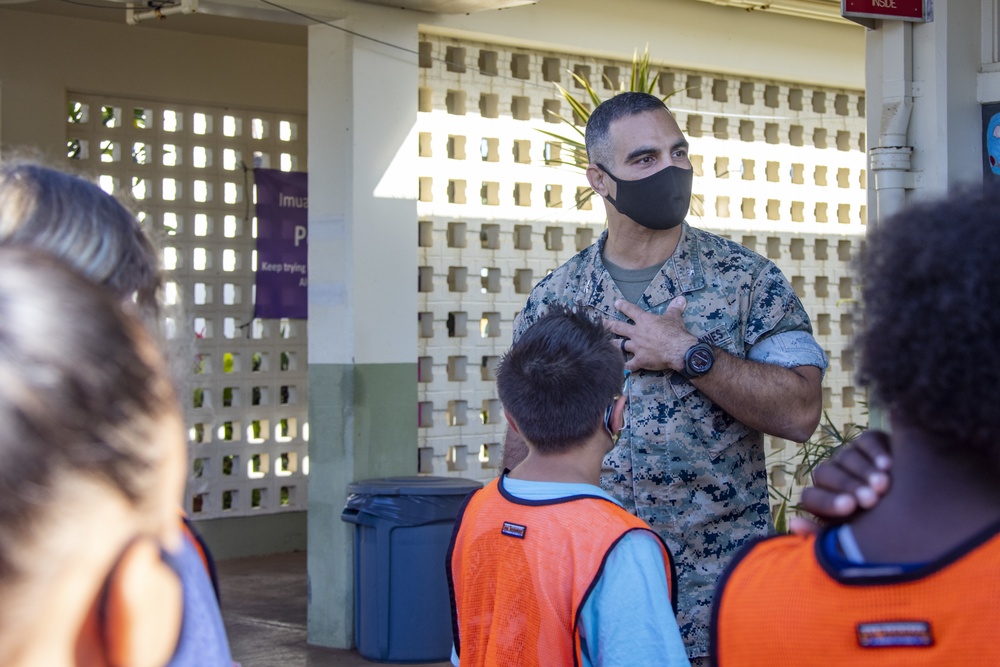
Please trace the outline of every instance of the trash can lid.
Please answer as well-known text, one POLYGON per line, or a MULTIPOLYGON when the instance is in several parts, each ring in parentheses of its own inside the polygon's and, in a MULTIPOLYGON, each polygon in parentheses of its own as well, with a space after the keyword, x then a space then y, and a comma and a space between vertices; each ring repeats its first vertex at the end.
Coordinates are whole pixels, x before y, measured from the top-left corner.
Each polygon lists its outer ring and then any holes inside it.
POLYGON ((483 487, 481 482, 464 478, 425 476, 402 476, 358 481, 349 485, 348 490, 350 494, 387 496, 410 495, 466 495, 472 491, 483 487))

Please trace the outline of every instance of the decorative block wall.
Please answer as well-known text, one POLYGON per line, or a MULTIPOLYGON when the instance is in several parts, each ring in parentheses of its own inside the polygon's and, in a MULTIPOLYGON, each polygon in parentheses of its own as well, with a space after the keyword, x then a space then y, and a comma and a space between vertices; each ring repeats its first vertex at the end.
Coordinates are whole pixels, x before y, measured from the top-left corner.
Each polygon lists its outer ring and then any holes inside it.
POLYGON ((177 376, 189 437, 190 462, 185 508, 193 519, 305 510, 308 467, 307 354, 305 321, 252 319, 256 251, 252 167, 306 170, 306 124, 304 116, 168 103, 69 92, 67 100, 67 154, 74 166, 98 179, 104 190, 134 201, 140 218, 161 246, 165 274, 166 338, 177 376))
MULTIPOLYGON (((554 84, 582 93, 569 71, 585 78, 606 98, 630 75, 631 64, 574 54, 536 51, 425 34, 420 42, 419 191, 417 233, 419 260, 419 439, 421 472, 483 478, 495 476, 505 424, 492 380, 495 363, 509 345, 514 318, 534 283, 596 239, 605 226, 603 206, 598 200, 576 209, 575 200, 588 186, 581 170, 557 164, 572 158, 558 140, 543 133, 572 134, 575 130, 555 116, 573 117, 554 84)), ((854 358, 848 347, 854 325, 856 289, 850 263, 863 241, 867 221, 864 93, 661 67, 658 87, 689 139, 696 176, 690 222, 738 241, 773 260, 783 269, 811 315, 816 337, 831 359, 824 383, 824 409, 839 430, 866 421, 864 391, 853 384, 854 358)), ((804 480, 793 482, 795 445, 770 437, 767 443, 772 479, 781 490, 794 492, 804 480)))

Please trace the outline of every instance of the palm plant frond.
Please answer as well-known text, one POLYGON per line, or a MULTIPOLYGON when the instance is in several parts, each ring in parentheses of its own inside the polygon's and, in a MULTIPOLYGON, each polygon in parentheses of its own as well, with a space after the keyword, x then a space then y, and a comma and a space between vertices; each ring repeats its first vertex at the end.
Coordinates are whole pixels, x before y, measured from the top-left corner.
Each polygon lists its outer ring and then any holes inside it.
MULTIPOLYGON (((569 154, 565 159, 546 159, 546 165, 569 166, 585 170, 589 163, 585 143, 585 127, 592 109, 597 107, 604 101, 587 79, 572 71, 567 71, 583 92, 579 98, 558 83, 554 85, 573 111, 571 119, 550 111, 548 115, 573 129, 573 133, 569 135, 542 129, 537 130, 560 143, 561 149, 569 154)), ((642 92, 653 94, 659 79, 659 71, 654 72, 650 60, 648 44, 640 56, 637 48, 633 53, 631 73, 627 85, 623 84, 617 89, 605 73, 604 79, 614 95, 624 92, 642 92)), ((575 208, 582 208, 594 195, 593 188, 579 189, 575 199, 575 208)), ((662 97, 664 100, 674 92, 662 97)))
MULTIPOLYGON (((567 71, 583 93, 578 97, 559 84, 554 84, 562 97, 572 109, 572 119, 550 111, 548 115, 573 129, 573 134, 569 135, 540 129, 538 131, 560 142, 563 148, 570 151, 573 156, 573 160, 548 160, 549 165, 570 165, 585 169, 588 162, 584 140, 586 123, 589 119, 591 111, 604 101, 587 79, 572 71, 567 71)), ((631 73, 627 83, 615 88, 610 78, 605 73, 604 78, 614 95, 624 92, 642 92, 653 94, 659 80, 659 72, 654 70, 647 45, 641 54, 636 50, 633 55, 631 73)), ((661 97, 665 100, 674 92, 661 97)))

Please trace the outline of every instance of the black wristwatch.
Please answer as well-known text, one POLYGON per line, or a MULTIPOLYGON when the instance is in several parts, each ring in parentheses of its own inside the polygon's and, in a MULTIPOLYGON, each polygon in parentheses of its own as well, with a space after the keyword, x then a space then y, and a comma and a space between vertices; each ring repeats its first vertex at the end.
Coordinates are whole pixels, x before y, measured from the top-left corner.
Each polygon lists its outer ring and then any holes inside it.
POLYGON ((709 344, 702 342, 698 342, 688 349, 684 357, 684 370, 680 372, 683 376, 689 379, 697 378, 705 375, 712 369, 715 359, 712 348, 709 344))

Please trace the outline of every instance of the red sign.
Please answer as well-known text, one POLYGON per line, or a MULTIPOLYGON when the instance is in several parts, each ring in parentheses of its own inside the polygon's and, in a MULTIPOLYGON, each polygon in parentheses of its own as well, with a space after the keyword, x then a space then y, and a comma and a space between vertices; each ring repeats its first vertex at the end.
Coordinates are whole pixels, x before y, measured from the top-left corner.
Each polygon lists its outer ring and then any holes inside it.
POLYGON ((928 19, 927 0, 842 0, 842 16, 849 19, 858 18, 890 19, 922 22, 928 19))

